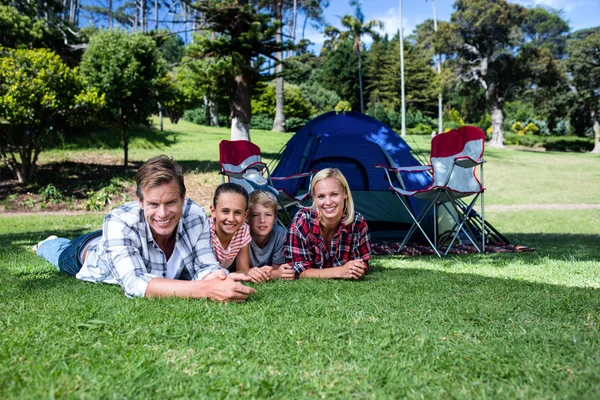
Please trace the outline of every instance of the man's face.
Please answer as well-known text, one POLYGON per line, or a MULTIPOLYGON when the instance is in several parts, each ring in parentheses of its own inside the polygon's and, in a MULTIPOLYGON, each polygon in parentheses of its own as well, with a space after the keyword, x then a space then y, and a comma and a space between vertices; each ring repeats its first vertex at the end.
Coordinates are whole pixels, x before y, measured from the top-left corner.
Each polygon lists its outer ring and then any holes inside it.
POLYGON ((249 213, 248 220, 251 232, 252 238, 261 237, 269 237, 275 223, 276 219, 276 214, 273 208, 268 208, 264 206, 259 204, 255 204, 252 208, 249 213))
POLYGON ((150 227, 155 240, 168 239, 175 231, 179 222, 182 217, 184 199, 180 196, 179 187, 175 179, 170 182, 159 186, 146 188, 143 192, 143 201, 139 201, 140 206, 144 212, 146 221, 150 227))

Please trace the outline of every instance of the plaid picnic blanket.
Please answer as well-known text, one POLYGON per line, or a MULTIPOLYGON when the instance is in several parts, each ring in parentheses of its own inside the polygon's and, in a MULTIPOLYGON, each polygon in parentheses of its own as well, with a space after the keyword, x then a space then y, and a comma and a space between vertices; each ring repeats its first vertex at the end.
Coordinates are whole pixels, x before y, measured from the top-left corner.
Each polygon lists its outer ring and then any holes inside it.
MULTIPOLYGON (((426 255, 431 255, 436 254, 430 246, 413 243, 406 246, 400 252, 399 249, 401 243, 397 242, 390 243, 386 242, 373 243, 371 254, 376 255, 409 255, 413 256, 426 255)), ((492 243, 485 246, 485 252, 490 253, 509 252, 514 253, 535 251, 535 249, 533 248, 521 245, 513 245, 502 243, 492 243)), ((459 245, 455 245, 450 249, 449 254, 464 254, 477 253, 476 248, 472 245, 461 244, 459 245)), ((438 250, 442 253, 445 252, 446 248, 443 247, 438 250)))

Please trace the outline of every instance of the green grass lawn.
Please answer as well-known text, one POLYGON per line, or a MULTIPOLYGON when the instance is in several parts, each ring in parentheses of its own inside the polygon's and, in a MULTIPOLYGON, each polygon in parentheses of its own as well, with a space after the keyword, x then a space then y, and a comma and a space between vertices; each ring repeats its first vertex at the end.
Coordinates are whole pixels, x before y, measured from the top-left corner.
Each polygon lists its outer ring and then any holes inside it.
MULTIPOLYGON (((365 398, 598 398, 600 379, 600 209, 516 210, 489 212, 485 217, 514 242, 534 247, 536 252, 436 257, 375 257, 373 273, 360 282, 318 281, 272 282, 255 286, 257 293, 245 304, 227 304, 179 299, 127 299, 119 287, 81 282, 61 274, 29 251, 31 244, 57 231, 69 237, 98 228, 103 215, 0 215, 0 398, 365 398)), ((486 204, 598 204, 599 157, 586 154, 539 153, 492 149, 486 152, 486 204)), ((195 168, 187 178, 216 175, 210 166, 218 160, 215 146, 228 132, 182 124, 171 127, 174 143, 153 148, 140 141, 131 151, 132 160, 141 160, 165 152, 195 168)), ((290 135, 253 131, 253 139, 270 159, 290 135)), ((119 149, 88 150, 56 150, 44 155, 44 163, 79 152, 120 154, 119 149)), ((427 138, 420 138, 420 148, 427 147, 427 138)))

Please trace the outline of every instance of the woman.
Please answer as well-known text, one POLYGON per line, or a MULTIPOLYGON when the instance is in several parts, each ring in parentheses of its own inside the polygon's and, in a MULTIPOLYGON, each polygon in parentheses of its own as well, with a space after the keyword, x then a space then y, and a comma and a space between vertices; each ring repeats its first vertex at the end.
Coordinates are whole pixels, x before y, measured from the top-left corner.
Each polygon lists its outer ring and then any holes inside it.
POLYGON ((327 168, 317 173, 312 180, 311 191, 313 202, 312 207, 300 210, 294 218, 288 232, 284 251, 286 259, 295 273, 295 278, 346 279, 358 279, 368 272, 371 247, 367 225, 362 215, 354 211, 354 205, 347 181, 341 172, 334 168, 327 168))

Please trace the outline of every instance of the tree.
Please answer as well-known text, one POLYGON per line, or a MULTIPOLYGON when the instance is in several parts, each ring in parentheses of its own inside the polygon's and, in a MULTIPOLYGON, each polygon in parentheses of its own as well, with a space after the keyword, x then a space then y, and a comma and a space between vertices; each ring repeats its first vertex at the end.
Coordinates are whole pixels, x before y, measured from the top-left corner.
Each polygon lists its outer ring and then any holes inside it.
POLYGON ((568 43, 568 53, 567 66, 573 77, 573 82, 577 90, 578 95, 584 108, 589 114, 591 121, 595 138, 595 144, 592 153, 600 153, 600 40, 600 27, 596 28, 581 30, 574 33, 568 43))
POLYGON ((15 50, 0 48, 0 119, 8 123, 0 123, 0 158, 14 174, 19 182, 28 182, 33 178, 39 154, 44 150, 58 142, 64 129, 71 124, 84 122, 91 119, 104 102, 104 97, 94 89, 85 89, 82 81, 76 71, 70 68, 53 52, 47 49, 27 50, 15 50))
POLYGON ((557 60, 565 56, 567 35, 570 30, 569 25, 562 17, 562 11, 558 11, 548 7, 536 7, 528 10, 527 17, 521 27, 527 41, 526 45, 530 46, 547 48, 557 60))
POLYGON ((347 14, 341 18, 341 23, 347 30, 341 31, 334 27, 330 26, 325 29, 325 35, 329 38, 330 44, 336 47, 340 42, 344 42, 349 39, 353 41, 353 48, 358 60, 358 71, 360 106, 361 113, 364 113, 363 85, 362 80, 362 70, 361 53, 363 50, 362 36, 367 35, 375 38, 377 35, 375 28, 383 28, 383 23, 377 20, 372 20, 365 22, 360 3, 360 0, 350 0, 350 5, 355 8, 354 16, 347 14))
POLYGON ((253 87, 257 81, 268 79, 268 75, 262 75, 260 68, 265 57, 277 63, 278 59, 273 55, 278 51, 292 48, 288 42, 277 43, 275 36, 279 24, 273 21, 270 15, 259 13, 253 5, 246 0, 202 0, 190 4, 202 14, 203 20, 206 24, 205 28, 214 34, 198 36, 195 44, 197 49, 196 56, 200 58, 209 57, 219 60, 224 59, 229 60, 231 64, 233 77, 230 108, 231 112, 231 140, 250 140, 249 124, 252 115, 251 100, 253 87))
POLYGON ((139 33, 132 34, 119 30, 106 30, 99 33, 91 38, 90 43, 83 56, 80 68, 84 79, 106 96, 105 115, 105 120, 117 129, 123 138, 124 154, 124 167, 128 166, 128 146, 129 142, 128 131, 135 124, 146 123, 152 112, 156 103, 160 80, 165 72, 164 62, 161 58, 155 43, 152 39, 139 33))
POLYGON ((526 20, 528 10, 518 5, 508 3, 504 0, 457 0, 454 5, 456 10, 452 15, 450 29, 437 31, 442 43, 441 47, 454 58, 457 76, 465 83, 479 86, 485 90, 485 98, 491 114, 492 132, 491 146, 502 147, 504 134, 503 129, 504 116, 503 111, 504 103, 523 90, 534 85, 542 86, 551 85, 559 74, 557 65, 551 54, 547 49, 525 46, 520 28, 526 20))
POLYGON ((360 102, 359 98, 360 94, 357 72, 357 58, 353 56, 352 42, 349 41, 339 44, 335 50, 328 50, 324 48, 321 54, 325 59, 323 66, 318 73, 319 83, 324 87, 337 93, 342 100, 350 103, 352 109, 357 110, 360 106, 360 102))
POLYGON ((0 0, 0 46, 11 48, 48 48, 61 56, 70 66, 76 65, 81 54, 82 42, 85 38, 75 29, 75 23, 70 21, 70 17, 66 14, 61 1, 56 0, 20 2, 5 0, 0 0))

